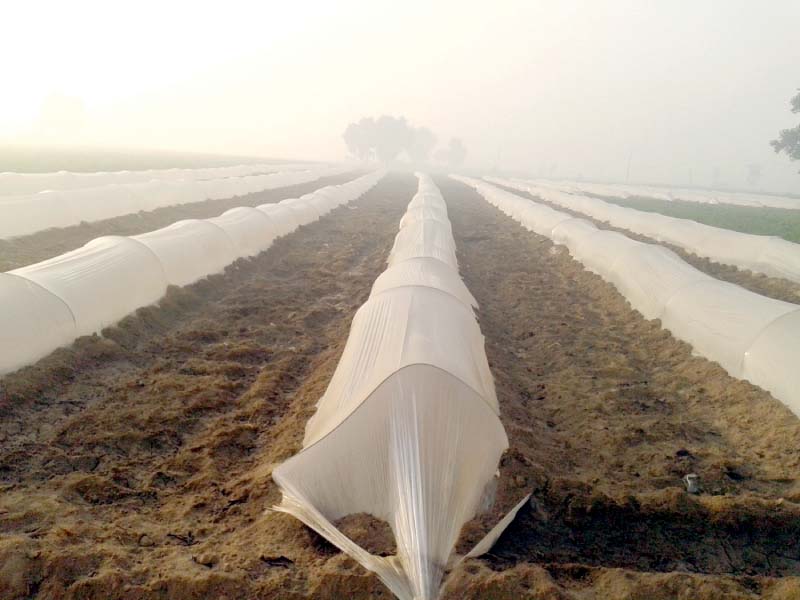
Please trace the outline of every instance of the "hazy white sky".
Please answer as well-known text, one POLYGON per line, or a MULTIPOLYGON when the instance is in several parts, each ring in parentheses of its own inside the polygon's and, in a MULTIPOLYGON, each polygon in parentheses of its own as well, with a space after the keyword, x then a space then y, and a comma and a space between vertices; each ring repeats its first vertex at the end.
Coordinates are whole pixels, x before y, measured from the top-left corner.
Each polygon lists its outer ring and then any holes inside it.
POLYGON ((301 158, 336 159, 346 155, 340 134, 348 123, 363 116, 400 115, 434 130, 441 141, 455 135, 465 140, 471 165, 585 178, 624 180, 629 156, 631 181, 711 184, 715 168, 719 182, 743 186, 748 163, 762 164, 764 188, 800 192, 800 166, 774 154, 768 144, 780 129, 797 124, 787 102, 800 85, 800 0, 620 0, 487 2, 355 0, 258 2, 98 1, 24 1, 5 4, 0 29, 3 87, 0 97, 0 141, 128 146, 301 158))

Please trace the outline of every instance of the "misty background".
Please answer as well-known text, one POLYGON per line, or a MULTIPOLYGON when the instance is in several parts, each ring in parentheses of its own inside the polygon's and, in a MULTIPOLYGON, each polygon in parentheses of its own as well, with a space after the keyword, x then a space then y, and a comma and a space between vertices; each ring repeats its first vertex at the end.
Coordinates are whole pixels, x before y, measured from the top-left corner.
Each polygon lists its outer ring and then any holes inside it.
POLYGON ((0 96, 0 144, 7 146, 82 146, 163 150, 314 160, 340 160, 359 154, 343 135, 351 124, 386 116, 428 131, 436 141, 424 155, 441 163, 479 171, 574 179, 744 188, 800 193, 800 165, 774 152, 769 142, 799 121, 789 108, 800 84, 800 2, 725 0, 644 2, 639 0, 487 2, 298 1, 294 2, 63 2, 34 0, 7 6, 0 24, 3 92, 0 96))

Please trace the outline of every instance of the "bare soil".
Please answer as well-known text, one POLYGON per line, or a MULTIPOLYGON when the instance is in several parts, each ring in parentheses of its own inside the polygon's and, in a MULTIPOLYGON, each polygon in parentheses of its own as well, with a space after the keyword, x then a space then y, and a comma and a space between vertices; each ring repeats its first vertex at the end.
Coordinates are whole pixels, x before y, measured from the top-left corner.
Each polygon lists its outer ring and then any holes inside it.
POLYGON ((402 214, 416 187, 414 177, 390 176, 361 199, 280 240, 255 259, 237 262, 224 273, 184 289, 172 289, 160 306, 145 308, 99 337, 87 337, 32 366, 0 380, 0 598, 126 598, 370 598, 391 597, 376 578, 287 515, 264 511, 280 500, 270 469, 300 450, 304 428, 340 357, 354 311, 366 300, 373 281, 381 273, 402 214))
MULTIPOLYGON (((693 356, 689 346, 672 338, 657 322, 643 319, 614 288, 570 258, 566 250, 522 228, 464 185, 441 177, 437 181, 448 203, 462 276, 480 304, 480 321, 511 447, 501 462, 501 481, 495 513, 476 521, 491 521, 529 491, 534 495, 487 557, 465 562, 448 578, 446 598, 564 598, 577 599, 642 598, 800 598, 800 459, 800 421, 764 390, 730 377, 715 363, 693 356), (699 474, 702 494, 688 495, 680 478, 689 472, 699 474)), ((471 545, 469 526, 462 536, 462 551, 471 545)))
MULTIPOLYGON (((353 316, 379 275, 416 181, 411 175, 391 175, 361 199, 276 242, 268 251, 188 288, 172 289, 160 306, 142 309, 100 337, 85 338, 0 382, 0 598, 143 599, 343 599, 392 598, 376 578, 290 516, 264 511, 280 499, 270 471, 300 448, 305 424, 340 358, 353 316)), ((465 186, 440 177, 458 247, 461 272, 481 306, 479 316, 511 446, 502 459, 497 506, 465 527, 459 546, 462 551, 526 492, 534 495, 488 556, 463 562, 448 576, 444 598, 643 599, 800 598, 800 455, 800 421, 764 391, 733 378, 633 311, 613 287, 586 271, 562 249, 518 226, 465 186), (699 474, 703 494, 687 495, 680 478, 689 471, 699 474)), ((384 524, 358 514, 340 522, 348 533, 383 554, 394 552, 384 524)))
POLYGON ((98 237, 109 235, 132 236, 161 228, 183 219, 202 219, 215 217, 232 208, 278 202, 283 199, 297 197, 325 186, 343 183, 360 176, 360 171, 322 178, 312 182, 279 188, 241 196, 172 206, 91 222, 84 222, 74 226, 62 228, 54 228, 10 239, 0 239, 0 273, 47 259, 77 248, 98 237))

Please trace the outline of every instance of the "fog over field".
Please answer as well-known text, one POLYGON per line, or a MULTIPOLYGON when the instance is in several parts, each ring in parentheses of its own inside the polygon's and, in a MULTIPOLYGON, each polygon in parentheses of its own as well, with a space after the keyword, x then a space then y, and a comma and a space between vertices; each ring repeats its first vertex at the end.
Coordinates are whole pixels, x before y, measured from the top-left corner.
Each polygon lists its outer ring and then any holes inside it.
POLYGON ((800 193, 798 166, 769 147, 780 131, 798 125, 788 102, 798 89, 800 5, 796 0, 671 2, 611 1, 429 2, 350 1, 244 2, 61 2, 36 0, 7 7, 0 29, 4 92, 0 97, 0 144, 99 146, 326 160, 345 159, 348 151, 341 137, 346 126, 364 117, 404 116, 412 125, 431 129, 441 145, 456 136, 467 147, 467 168, 568 179, 724 187, 800 193))

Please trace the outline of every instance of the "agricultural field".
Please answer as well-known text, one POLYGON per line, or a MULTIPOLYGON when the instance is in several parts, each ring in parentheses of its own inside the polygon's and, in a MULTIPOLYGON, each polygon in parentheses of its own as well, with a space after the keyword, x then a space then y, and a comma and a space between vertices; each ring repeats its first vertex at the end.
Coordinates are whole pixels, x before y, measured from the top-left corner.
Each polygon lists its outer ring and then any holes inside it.
POLYGON ((106 2, 7 2, 0 41, 4 86, 0 98, 0 600, 800 600, 800 93, 797 56, 800 2, 642 2, 635 0, 368 2, 106 2))
POLYGON ((250 157, 220 156, 198 153, 113 149, 96 149, 80 147, 43 147, 39 145, 0 145, 0 172, 39 173, 66 171, 81 173, 111 171, 208 167, 236 165, 263 162, 263 159, 250 157))
POLYGON ((679 218, 688 219, 713 226, 751 234, 777 236, 794 243, 800 243, 800 211, 796 210, 765 207, 750 207, 725 204, 705 204, 676 200, 669 201, 643 197, 625 198, 602 196, 603 200, 634 209, 658 213, 679 218))
MULTIPOLYGON (((392 598, 376 576, 294 517, 267 510, 280 503, 281 491, 270 475, 276 467, 300 451, 304 430, 343 353, 352 319, 386 264, 401 218, 417 189, 417 177, 401 172, 388 174, 362 196, 274 242, 268 250, 186 287, 172 287, 160 302, 0 379, 3 418, 0 429, 0 589, 4 598, 392 598)), ((736 378, 634 310, 617 289, 573 259, 565 247, 525 229, 464 184, 442 175, 433 178, 447 206, 461 277, 479 305, 477 315, 509 445, 500 459, 495 506, 465 525, 455 549, 462 554, 523 495, 531 496, 488 554, 462 562, 446 575, 440 598, 675 598, 792 598, 800 593, 800 556, 794 542, 800 532, 800 465, 794 451, 800 441, 800 422, 789 409, 762 389, 736 378), (689 472, 699 476, 701 494, 689 494, 682 479, 689 472)), ((19 263, 67 250, 103 233, 134 234, 179 218, 215 215, 232 205, 210 201, 34 234, 14 241, 19 263)), ((356 516, 337 523, 343 532, 371 553, 384 556, 398 551, 384 522, 356 516)), ((345 183, 360 172, 295 188, 234 198, 237 206, 275 202, 325 184, 345 183)))

